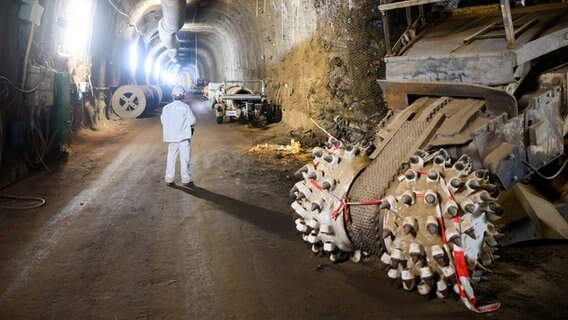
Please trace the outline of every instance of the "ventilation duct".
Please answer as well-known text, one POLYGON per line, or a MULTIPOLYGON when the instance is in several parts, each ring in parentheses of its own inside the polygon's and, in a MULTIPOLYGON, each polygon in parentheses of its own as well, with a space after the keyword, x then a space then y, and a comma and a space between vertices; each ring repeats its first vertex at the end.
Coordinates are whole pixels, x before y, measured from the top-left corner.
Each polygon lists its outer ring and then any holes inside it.
POLYGON ((180 30, 183 26, 185 21, 185 0, 161 0, 163 16, 159 23, 159 35, 162 42, 168 51, 168 55, 175 61, 179 46, 179 42, 176 36, 176 32, 180 30))

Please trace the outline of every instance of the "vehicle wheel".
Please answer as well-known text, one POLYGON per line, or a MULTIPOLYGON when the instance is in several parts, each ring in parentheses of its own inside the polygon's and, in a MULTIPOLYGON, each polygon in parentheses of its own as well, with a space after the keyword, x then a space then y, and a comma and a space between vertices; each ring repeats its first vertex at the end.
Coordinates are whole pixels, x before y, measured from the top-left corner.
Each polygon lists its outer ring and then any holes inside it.
POLYGON ((217 124, 222 124, 223 122, 223 117, 216 117, 216 120, 217 124))

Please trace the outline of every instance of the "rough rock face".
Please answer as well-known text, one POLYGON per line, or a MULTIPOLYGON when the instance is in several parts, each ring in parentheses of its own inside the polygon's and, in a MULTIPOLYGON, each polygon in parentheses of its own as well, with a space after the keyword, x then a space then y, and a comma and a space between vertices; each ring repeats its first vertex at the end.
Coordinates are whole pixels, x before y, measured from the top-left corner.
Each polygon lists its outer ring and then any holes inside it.
POLYGON ((308 128, 314 126, 308 118, 312 118, 327 127, 331 127, 334 117, 338 115, 357 126, 370 130, 385 112, 380 90, 375 80, 380 76, 384 47, 376 1, 316 1, 305 2, 298 7, 296 1, 284 1, 283 8, 274 19, 293 22, 286 36, 271 38, 277 47, 273 49, 274 53, 269 55, 273 60, 267 63, 265 72, 268 83, 268 93, 273 103, 280 105, 283 109, 283 121, 295 128, 301 127, 308 128))

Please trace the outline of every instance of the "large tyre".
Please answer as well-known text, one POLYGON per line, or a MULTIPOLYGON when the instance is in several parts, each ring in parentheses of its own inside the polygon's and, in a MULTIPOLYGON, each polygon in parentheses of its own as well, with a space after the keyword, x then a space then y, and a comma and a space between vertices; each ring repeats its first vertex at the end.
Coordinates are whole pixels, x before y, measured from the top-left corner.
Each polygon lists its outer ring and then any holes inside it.
POLYGON ((223 122, 223 117, 216 117, 216 120, 217 124, 222 124, 223 122))

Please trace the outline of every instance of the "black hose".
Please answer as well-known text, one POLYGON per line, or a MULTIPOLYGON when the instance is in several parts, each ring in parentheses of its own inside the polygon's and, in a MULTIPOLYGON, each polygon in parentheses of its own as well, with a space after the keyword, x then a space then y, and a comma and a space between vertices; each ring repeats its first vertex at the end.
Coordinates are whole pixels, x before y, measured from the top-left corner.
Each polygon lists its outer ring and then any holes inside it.
POLYGON ((532 170, 538 175, 543 178, 548 180, 552 180, 556 178, 559 174, 560 175, 568 163, 568 159, 566 159, 561 167, 554 175, 550 176, 545 176, 539 172, 538 171, 537 169, 527 162, 523 160, 521 160, 521 162, 532 170))

